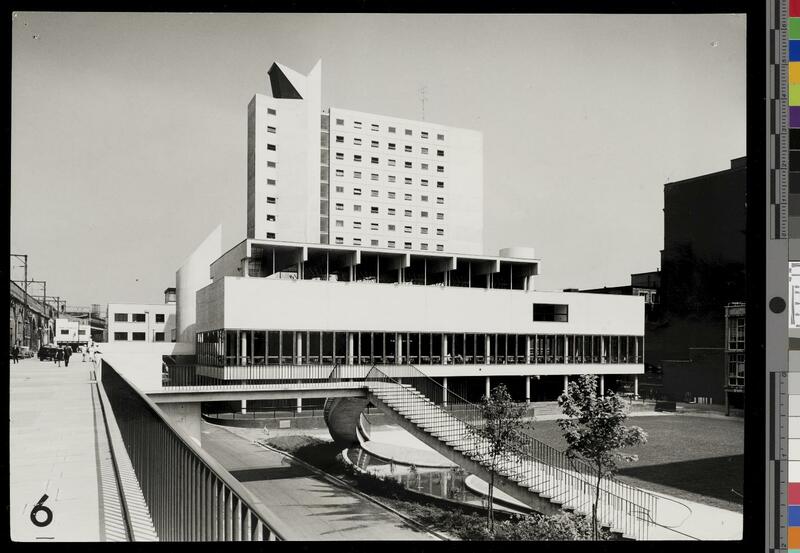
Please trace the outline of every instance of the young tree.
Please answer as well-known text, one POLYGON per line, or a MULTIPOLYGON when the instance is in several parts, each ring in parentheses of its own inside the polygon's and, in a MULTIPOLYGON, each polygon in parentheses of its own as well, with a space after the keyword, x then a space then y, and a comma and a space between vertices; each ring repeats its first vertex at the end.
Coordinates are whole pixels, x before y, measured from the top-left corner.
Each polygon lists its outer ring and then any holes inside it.
POLYGON ((592 507, 592 522, 593 540, 598 538, 598 508, 602 479, 616 472, 618 461, 633 462, 639 460, 637 455, 620 453, 618 449, 646 444, 648 434, 638 426, 624 426, 627 415, 623 401, 612 391, 608 391, 604 397, 597 394, 597 377, 593 375, 582 375, 570 383, 567 392, 558 398, 558 402, 567 418, 557 421, 567 443, 566 455, 571 459, 583 459, 595 470, 596 482, 595 495, 592 507))
POLYGON ((521 450, 525 440, 524 429, 533 428, 531 424, 523 419, 526 412, 526 405, 514 403, 504 384, 500 384, 491 390, 489 397, 483 396, 479 405, 483 420, 482 424, 473 427, 473 433, 486 444, 487 463, 490 476, 488 495, 488 519, 490 531, 494 532, 494 518, 493 503, 495 475, 503 458, 521 450))

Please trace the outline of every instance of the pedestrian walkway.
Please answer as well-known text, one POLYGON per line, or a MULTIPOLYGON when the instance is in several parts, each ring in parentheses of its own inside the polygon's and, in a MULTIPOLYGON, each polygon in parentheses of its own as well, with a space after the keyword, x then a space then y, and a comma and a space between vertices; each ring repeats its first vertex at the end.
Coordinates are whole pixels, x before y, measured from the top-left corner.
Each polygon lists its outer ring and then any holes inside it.
MULTIPOLYGON (((10 424, 9 428, 10 464, 10 527, 12 539, 16 541, 115 541, 125 538, 114 480, 108 473, 111 455, 107 443, 95 386, 92 380, 93 365, 73 356, 69 367, 58 367, 55 363, 31 358, 10 365, 10 424), (31 512, 46 493, 47 497, 41 505, 52 511, 52 521, 46 526, 37 527, 31 520, 31 512)), ((46 521, 46 513, 39 511, 38 521, 46 521)))

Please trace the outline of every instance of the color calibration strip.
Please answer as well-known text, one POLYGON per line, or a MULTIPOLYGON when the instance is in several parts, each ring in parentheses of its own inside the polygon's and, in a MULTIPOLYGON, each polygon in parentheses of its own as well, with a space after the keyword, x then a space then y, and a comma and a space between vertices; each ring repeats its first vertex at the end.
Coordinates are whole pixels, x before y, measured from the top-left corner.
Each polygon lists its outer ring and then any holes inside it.
MULTIPOLYGON (((778 238, 800 238, 800 0, 789 0, 788 23, 786 36, 788 40, 788 146, 789 150, 788 161, 788 192, 785 188, 785 184, 779 187, 776 204, 780 205, 778 238)), ((786 56, 781 54, 781 62, 786 63, 786 56)), ((787 71, 781 71, 781 76, 787 75, 787 71)))
POLYGON ((788 550, 791 553, 800 553, 800 373, 791 372, 787 373, 788 381, 788 427, 786 431, 788 438, 788 482, 787 513, 786 517, 788 550))

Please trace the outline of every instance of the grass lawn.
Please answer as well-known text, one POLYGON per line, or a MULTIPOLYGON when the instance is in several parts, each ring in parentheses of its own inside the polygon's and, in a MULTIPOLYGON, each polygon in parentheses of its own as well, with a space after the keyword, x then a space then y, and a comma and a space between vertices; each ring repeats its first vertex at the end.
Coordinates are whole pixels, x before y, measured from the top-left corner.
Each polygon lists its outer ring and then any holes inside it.
MULTIPOLYGON (((742 498, 730 490, 742 493, 743 483, 743 454, 744 426, 742 418, 716 418, 686 415, 629 417, 627 426, 640 426, 648 433, 648 442, 643 446, 625 451, 639 455, 639 462, 622 466, 618 474, 619 478, 639 487, 730 510, 742 512, 742 498)), ((556 421, 536 421, 532 436, 563 450, 566 446, 556 421)))

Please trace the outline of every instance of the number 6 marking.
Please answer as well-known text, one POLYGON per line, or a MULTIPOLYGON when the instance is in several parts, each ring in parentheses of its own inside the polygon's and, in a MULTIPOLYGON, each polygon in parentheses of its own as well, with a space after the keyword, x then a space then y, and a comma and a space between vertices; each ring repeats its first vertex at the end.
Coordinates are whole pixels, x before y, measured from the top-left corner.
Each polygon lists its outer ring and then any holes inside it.
POLYGON ((51 510, 42 504, 50 497, 45 493, 40 499, 32 510, 30 516, 32 522, 35 526, 39 527, 43 527, 48 526, 52 522, 53 518, 53 514, 51 510), (41 522, 37 519, 36 514, 42 510, 46 516, 45 520, 41 522))

